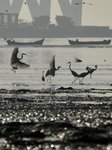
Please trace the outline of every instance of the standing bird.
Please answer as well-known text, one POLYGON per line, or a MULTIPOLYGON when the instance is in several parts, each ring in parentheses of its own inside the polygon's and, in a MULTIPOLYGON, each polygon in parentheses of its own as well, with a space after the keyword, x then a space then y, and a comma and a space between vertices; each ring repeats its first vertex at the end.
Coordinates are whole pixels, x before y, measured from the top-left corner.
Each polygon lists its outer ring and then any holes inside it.
POLYGON ((42 81, 45 82, 44 71, 42 71, 42 81))
POLYGON ((58 66, 56 70, 55 65, 55 56, 54 54, 51 58, 49 66, 50 68, 46 73, 45 77, 50 76, 50 83, 51 81, 51 76, 55 77, 53 76, 55 76, 55 71, 60 70, 58 69, 62 67, 58 66))
POLYGON ((4 38, 4 41, 8 40, 6 39, 8 38, 4 38))
POLYGON ((81 78, 83 79, 78 81, 80 82, 78 83, 81 83, 83 81, 84 77, 85 77, 89 74, 90 68, 88 67, 86 67, 87 72, 84 72, 78 75, 78 79, 81 78))
POLYGON ((74 71, 71 69, 71 62, 66 63, 69 64, 69 68, 71 72, 74 77, 74 81, 73 79, 72 83, 77 80, 78 74, 74 71))
POLYGON ((30 65, 24 63, 20 61, 23 57, 23 55, 27 55, 24 53, 21 54, 21 58, 17 58, 17 56, 18 52, 19 52, 17 47, 15 48, 14 49, 12 53, 11 59, 11 63, 10 63, 12 67, 12 70, 15 71, 15 69, 25 69, 29 67, 30 65))
POLYGON ((89 71, 90 77, 91 78, 92 78, 92 74, 96 69, 97 71, 98 66, 96 65, 95 64, 95 68, 91 69, 91 67, 89 71))
POLYGON ((83 61, 78 58, 75 58, 75 61, 77 62, 81 62, 83 61))

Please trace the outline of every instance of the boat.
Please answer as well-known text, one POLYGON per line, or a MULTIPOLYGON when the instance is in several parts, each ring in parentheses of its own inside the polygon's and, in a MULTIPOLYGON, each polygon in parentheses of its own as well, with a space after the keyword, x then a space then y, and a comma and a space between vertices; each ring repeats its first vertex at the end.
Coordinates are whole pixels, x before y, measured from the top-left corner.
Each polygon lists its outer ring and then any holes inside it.
POLYGON ((100 44, 98 45, 106 44, 110 44, 111 42, 111 40, 107 40, 99 41, 79 41, 77 38, 76 41, 70 40, 68 38, 69 44, 74 45, 94 45, 92 44, 96 45, 100 44))
POLYGON ((8 39, 4 38, 4 39, 8 44, 9 45, 14 45, 21 46, 19 45, 24 46, 24 45, 29 46, 27 45, 31 46, 38 46, 43 44, 44 40, 44 38, 40 40, 32 42, 16 42, 16 41, 12 39, 8 39))

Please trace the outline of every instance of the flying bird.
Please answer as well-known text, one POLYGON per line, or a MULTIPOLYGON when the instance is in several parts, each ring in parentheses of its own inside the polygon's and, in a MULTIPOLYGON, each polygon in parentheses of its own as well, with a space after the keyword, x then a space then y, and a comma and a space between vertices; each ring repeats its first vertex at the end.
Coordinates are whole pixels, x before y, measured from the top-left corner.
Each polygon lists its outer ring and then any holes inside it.
POLYGON ((4 11, 8 12, 8 10, 6 10, 4 11))
POLYGON ((80 2, 82 3, 75 3, 75 5, 84 4, 93 5, 93 4, 85 2, 80 2))
POLYGON ((27 55, 24 53, 21 54, 21 58, 18 58, 17 56, 18 52, 19 52, 17 47, 15 48, 14 49, 12 53, 11 59, 11 63, 10 63, 12 67, 12 70, 16 72, 15 70, 18 69, 25 69, 29 67, 30 65, 27 64, 20 61, 23 57, 23 55, 27 55))
POLYGON ((49 66, 49 69, 46 73, 45 77, 50 76, 50 82, 51 80, 51 76, 55 77, 53 76, 55 76, 55 71, 60 70, 58 69, 62 67, 60 66, 58 66, 56 70, 55 65, 55 56, 54 54, 51 58, 49 66))
POLYGON ((92 74, 96 69, 97 71, 98 66, 96 65, 95 64, 95 68, 90 69, 92 68, 89 69, 90 78, 92 78, 92 74))
POLYGON ((74 71, 71 69, 71 62, 66 63, 69 64, 69 68, 71 72, 74 77, 74 79, 72 83, 77 80, 78 74, 74 71))

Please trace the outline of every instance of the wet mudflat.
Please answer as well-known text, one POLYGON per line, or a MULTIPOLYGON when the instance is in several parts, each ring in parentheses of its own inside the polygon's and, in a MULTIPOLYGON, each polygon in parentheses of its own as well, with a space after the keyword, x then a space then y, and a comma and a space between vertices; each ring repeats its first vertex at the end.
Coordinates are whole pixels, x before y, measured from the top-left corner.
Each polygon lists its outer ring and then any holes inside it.
POLYGON ((74 89, 70 87, 66 88, 61 87, 55 90, 49 89, 35 90, 23 89, 15 90, 11 90, 1 89, 0 92, 0 138, 0 142, 1 150, 19 149, 20 150, 30 150, 34 149, 39 150, 55 150, 53 149, 62 150, 72 150, 76 149, 85 150, 91 149, 100 150, 104 150, 111 149, 112 145, 112 97, 102 96, 95 96, 90 94, 95 93, 99 93, 104 95, 107 93, 111 93, 111 89, 106 90, 104 89, 74 89), (86 96, 69 96, 68 94, 72 95, 72 93, 86 93, 86 96), (66 92, 65 96, 59 95, 66 92))

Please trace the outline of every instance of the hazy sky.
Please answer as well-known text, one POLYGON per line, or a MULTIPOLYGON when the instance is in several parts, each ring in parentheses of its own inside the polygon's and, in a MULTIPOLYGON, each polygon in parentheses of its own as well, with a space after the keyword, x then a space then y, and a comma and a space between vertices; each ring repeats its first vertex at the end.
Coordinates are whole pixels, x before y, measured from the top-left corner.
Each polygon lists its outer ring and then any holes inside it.
MULTIPOLYGON (((108 26, 112 26, 112 0, 83 0, 83 2, 93 3, 92 4, 94 5, 83 4, 82 17, 82 25, 95 25, 108 26)), ((55 21, 55 15, 58 14, 56 15, 61 15, 61 11, 59 6, 58 4, 58 0, 51 0, 52 7, 51 10, 51 20, 53 24, 55 21)), ((23 5, 23 6, 20 13, 19 18, 24 19, 30 21, 31 21, 31 18, 27 5, 23 5)), ((79 5, 75 6, 78 7, 78 6, 79 5)), ((80 3, 80 0, 79 1, 80 3)))

